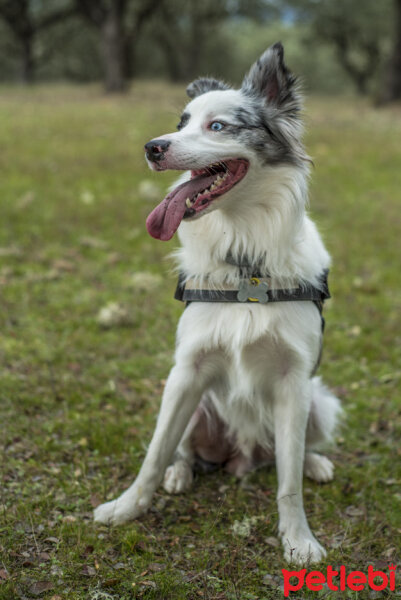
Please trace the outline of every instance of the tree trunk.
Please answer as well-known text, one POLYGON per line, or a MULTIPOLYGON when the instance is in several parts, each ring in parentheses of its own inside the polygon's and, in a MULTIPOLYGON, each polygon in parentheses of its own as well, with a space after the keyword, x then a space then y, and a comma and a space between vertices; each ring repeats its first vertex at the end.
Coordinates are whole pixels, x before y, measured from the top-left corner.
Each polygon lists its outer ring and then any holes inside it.
POLYGON ((202 28, 201 17, 194 11, 191 17, 191 26, 190 45, 188 51, 188 56, 186 74, 188 79, 199 75, 200 61, 203 52, 204 42, 203 44, 204 36, 204 32, 202 32, 202 28))
MULTIPOLYGON (((367 75, 365 73, 359 72, 361 73, 355 73, 354 71, 353 78, 357 91, 357 93, 361 96, 366 96, 368 92, 368 83, 369 79, 367 75)), ((352 76, 350 73, 349 74, 352 76)))
POLYGON ((24 38, 21 39, 22 51, 22 60, 21 79, 24 84, 33 84, 35 77, 35 64, 33 50, 33 34, 26 34, 24 38))
POLYGON ((102 25, 102 36, 101 40, 105 74, 105 87, 107 92, 112 93, 122 92, 126 89, 125 70, 125 62, 123 38, 122 23, 122 16, 116 0, 113 0, 111 7, 102 25))
POLYGON ((173 82, 177 82, 182 81, 187 78, 182 72, 181 62, 180 58, 180 49, 177 42, 169 38, 169 33, 164 31, 159 34, 159 42, 163 50, 166 63, 166 67, 169 75, 169 79, 173 82))
POLYGON ((135 41, 130 37, 125 37, 123 44, 124 66, 124 75, 126 80, 129 81, 134 78, 135 72, 135 41))
POLYGON ((395 0, 395 36, 393 52, 389 63, 384 91, 382 95, 382 102, 389 102, 399 100, 401 99, 401 0, 395 0))

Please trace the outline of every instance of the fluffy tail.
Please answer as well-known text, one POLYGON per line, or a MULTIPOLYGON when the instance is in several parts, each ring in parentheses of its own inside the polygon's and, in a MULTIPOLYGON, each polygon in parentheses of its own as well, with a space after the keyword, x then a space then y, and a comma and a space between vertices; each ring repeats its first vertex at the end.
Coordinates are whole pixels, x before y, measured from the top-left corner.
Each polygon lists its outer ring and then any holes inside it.
POLYGON ((308 423, 306 435, 306 444, 308 449, 324 443, 330 442, 332 438, 343 412, 339 400, 322 382, 320 377, 312 377, 312 403, 308 423))

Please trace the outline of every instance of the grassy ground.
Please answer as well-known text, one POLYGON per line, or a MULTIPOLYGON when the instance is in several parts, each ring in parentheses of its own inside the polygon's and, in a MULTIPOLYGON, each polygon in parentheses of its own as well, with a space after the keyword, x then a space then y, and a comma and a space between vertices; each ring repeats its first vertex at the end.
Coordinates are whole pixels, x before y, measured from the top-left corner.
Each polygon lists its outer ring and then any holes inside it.
MULTIPOLYGON (((172 299, 175 282, 165 258, 176 242, 163 244, 148 237, 143 223, 174 174, 152 175, 144 165, 142 143, 173 128, 184 100, 183 89, 139 83, 127 98, 104 98, 96 88, 43 87, 29 92, 3 88, 0 100, 0 422, 1 448, 0 529, 0 599, 124 599, 137 598, 282 599, 281 553, 276 538, 275 471, 262 470, 241 483, 222 473, 198 478, 191 494, 172 498, 159 490, 151 512, 133 524, 113 529, 92 524, 92 506, 123 491, 138 471, 154 426, 162 387, 171 364, 175 325, 183 307, 172 299), (98 312, 112 301, 120 306, 121 325, 105 329, 97 322, 98 312)), ((400 110, 375 111, 353 100, 309 100, 307 148, 315 161, 311 208, 335 261, 330 278, 333 297, 326 309, 327 329, 321 373, 342 399, 348 419, 329 454, 338 468, 335 481, 327 486, 305 481, 305 501, 312 528, 329 551, 327 563, 366 571, 368 563, 382 568, 401 560, 400 375, 399 286, 401 170, 400 110)), ((343 592, 340 598, 367 598, 367 592, 343 592)), ((323 597, 316 593, 301 591, 296 598, 323 597)))

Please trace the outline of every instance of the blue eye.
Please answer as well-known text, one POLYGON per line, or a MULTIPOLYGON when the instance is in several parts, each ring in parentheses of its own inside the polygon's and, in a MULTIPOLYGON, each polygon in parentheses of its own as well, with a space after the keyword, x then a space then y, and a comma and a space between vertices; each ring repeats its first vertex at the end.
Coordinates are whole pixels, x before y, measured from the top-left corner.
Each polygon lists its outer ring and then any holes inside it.
POLYGON ((224 124, 220 122, 215 121, 210 124, 210 129, 213 131, 220 131, 224 128, 224 124))

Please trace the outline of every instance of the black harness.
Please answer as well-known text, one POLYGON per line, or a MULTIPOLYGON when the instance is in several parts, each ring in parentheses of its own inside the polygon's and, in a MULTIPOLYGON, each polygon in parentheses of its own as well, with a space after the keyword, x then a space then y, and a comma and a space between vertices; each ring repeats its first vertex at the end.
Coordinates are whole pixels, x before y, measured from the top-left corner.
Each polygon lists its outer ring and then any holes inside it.
MULTIPOLYGON (((320 277, 319 288, 309 284, 301 284, 296 287, 287 289, 273 287, 270 276, 262 276, 260 269, 243 260, 238 264, 232 256, 226 256, 226 262, 239 268, 242 278, 238 287, 227 284, 220 285, 218 289, 206 281, 201 288, 195 279, 187 278, 180 272, 174 298, 188 304, 192 302, 239 303, 253 303, 268 304, 273 302, 312 301, 318 309, 321 317, 322 336, 324 331, 325 321, 322 314, 324 301, 330 297, 328 285, 328 269, 324 270, 320 277)), ((314 371, 315 372, 320 362, 320 356, 314 371)))

